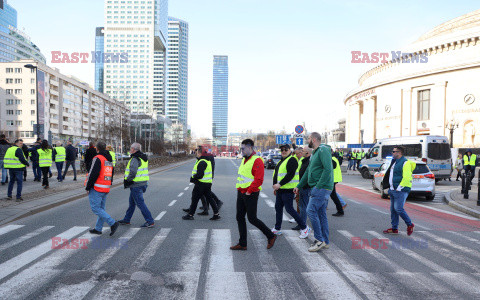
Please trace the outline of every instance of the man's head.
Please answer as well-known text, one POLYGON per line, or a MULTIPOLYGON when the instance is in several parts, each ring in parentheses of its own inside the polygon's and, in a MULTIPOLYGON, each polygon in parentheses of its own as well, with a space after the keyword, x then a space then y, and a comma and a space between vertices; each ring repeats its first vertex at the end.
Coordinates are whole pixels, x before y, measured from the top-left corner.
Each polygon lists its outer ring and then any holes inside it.
POLYGON ((130 153, 133 154, 136 152, 141 151, 141 144, 136 142, 132 144, 130 148, 130 153))
POLYGON ((302 151, 303 156, 307 158, 311 156, 313 150, 311 150, 313 149, 309 147, 305 147, 302 151))
POLYGON ((18 147, 21 148, 23 147, 23 141, 22 139, 19 139, 15 140, 14 144, 18 147))
POLYGON ((68 140, 67 143, 67 145, 72 145, 73 144, 71 140, 68 140))
POLYGON ((281 156, 284 158, 289 156, 290 154, 291 156, 290 145, 286 144, 283 145, 281 145, 280 148, 281 156))
POLYGON ((98 141, 96 145, 97 153, 99 153, 106 150, 106 144, 104 142, 100 141, 99 143, 98 141))
POLYGON ((250 139, 246 139, 242 141, 240 149, 242 151, 242 155, 245 157, 248 157, 252 155, 254 151, 253 146, 254 148, 254 141, 250 139))
POLYGON ((392 151, 392 152, 394 159, 398 159, 402 157, 404 155, 404 151, 405 151, 403 147, 401 146, 395 146, 392 151))
POLYGON ((110 145, 109 144, 106 148, 106 150, 111 151, 113 151, 113 147, 110 145))
POLYGON ((37 138, 36 142, 40 143, 41 144, 42 143, 42 139, 41 138, 37 138))
POLYGON ((40 145, 40 142, 35 142, 34 145, 36 146, 40 145))
POLYGON ((294 152, 297 158, 300 159, 302 156, 303 158, 303 148, 301 147, 297 147, 294 152))
POLYGON ((3 140, 4 140, 6 136, 4 134, 0 134, 0 139, 3 140))
POLYGON ((203 155, 203 148, 202 146, 198 146, 196 150, 196 157, 199 158, 203 155))
POLYGON ((318 148, 321 143, 321 135, 317 132, 313 132, 309 135, 308 142, 308 147, 314 149, 318 148))
POLYGON ((470 149, 468 149, 466 153, 469 157, 470 156, 472 155, 472 150, 470 149))
POLYGON ((57 147, 60 146, 62 146, 62 142, 60 141, 58 141, 55 143, 57 147))

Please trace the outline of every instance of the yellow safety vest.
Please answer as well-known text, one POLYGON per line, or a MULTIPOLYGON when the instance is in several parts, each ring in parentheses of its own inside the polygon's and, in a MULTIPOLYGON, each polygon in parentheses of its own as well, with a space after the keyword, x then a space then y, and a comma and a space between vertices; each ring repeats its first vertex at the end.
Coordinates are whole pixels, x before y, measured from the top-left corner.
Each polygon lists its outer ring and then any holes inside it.
MULTIPOLYGON (((139 158, 138 159, 140 160, 141 164, 137 170, 137 172, 134 179, 132 180, 135 182, 149 181, 148 166, 148 161, 144 161, 143 159, 139 158)), ((130 164, 133 158, 131 158, 128 163, 125 172, 125 179, 127 179, 130 172, 130 164)))
POLYGON ((469 160, 467 155, 464 155, 464 166, 469 166, 467 165, 475 166, 476 164, 476 156, 477 155, 473 154, 470 156, 470 160, 469 160))
MULTIPOLYGON (((281 163, 278 169, 277 179, 277 183, 281 183, 279 182, 286 176, 287 172, 287 165, 289 160, 292 159, 292 156, 290 156, 281 163)), ((286 184, 280 187, 280 189, 291 189, 296 188, 299 182, 299 170, 297 167, 297 169, 294 176, 292 180, 286 184)), ((274 171, 273 176, 275 176, 275 172, 274 171)))
MULTIPOLYGON (((240 188, 244 189, 249 187, 254 180, 254 175, 253 177, 252 171, 254 163, 258 158, 262 159, 262 163, 264 159, 257 155, 253 155, 245 164, 245 158, 242 159, 242 162, 238 170, 238 173, 236 187, 237 189, 240 188)), ((262 188, 260 185, 259 189, 261 192, 262 188)))
POLYGON ((38 149, 37 151, 39 155, 39 166, 42 167, 51 167, 52 163, 52 151, 51 149, 47 149, 45 152, 43 149, 38 149))
MULTIPOLYGON (((9 169, 25 168, 23 167, 27 166, 21 163, 19 158, 15 156, 15 153, 18 148, 19 150, 19 147, 15 146, 11 146, 13 147, 8 148, 5 154, 4 159, 4 168, 9 169)), ((25 159, 25 156, 22 150, 22 155, 23 155, 25 159)))
POLYGON ((199 182, 207 183, 211 183, 213 182, 212 171, 212 166, 211 162, 205 159, 199 159, 201 160, 197 160, 192 171, 192 177, 197 174, 197 172, 198 164, 202 161, 206 162, 207 166, 204 172, 204 174, 202 178, 197 180, 201 181, 199 182))
POLYGON ((116 166, 116 159, 115 152, 113 151, 109 151, 110 154, 112 158, 112 162, 114 167, 116 166))
POLYGON ((336 167, 333 171, 334 179, 334 183, 337 183, 342 182, 342 177, 341 168, 338 159, 336 157, 332 157, 332 160, 335 161, 336 165, 336 167))
POLYGON ((56 155, 55 156, 55 162, 64 162, 66 158, 66 149, 64 147, 60 146, 59 146, 55 148, 56 155))

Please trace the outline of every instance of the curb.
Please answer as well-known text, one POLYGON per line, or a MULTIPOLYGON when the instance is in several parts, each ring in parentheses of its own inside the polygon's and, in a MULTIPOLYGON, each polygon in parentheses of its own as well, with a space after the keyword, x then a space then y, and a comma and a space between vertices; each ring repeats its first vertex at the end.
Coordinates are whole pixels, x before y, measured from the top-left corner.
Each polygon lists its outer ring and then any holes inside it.
MULTIPOLYGON (((87 196, 84 189, 82 188, 78 190, 82 194, 77 194, 61 200, 36 207, 26 212, 23 212, 16 215, 0 221, 0 226, 4 225, 11 222, 33 215, 67 203, 83 198, 87 196)), ((173 169, 188 163, 191 161, 187 160, 184 162, 178 163, 164 169, 158 170, 163 167, 160 167, 149 172, 149 175, 153 175, 159 173, 173 169)), ((111 189, 116 188, 120 186, 123 186, 123 182, 112 185, 111 189)))
POLYGON ((458 203, 452 199, 451 194, 454 191, 450 191, 446 193, 444 197, 444 202, 445 202, 450 206, 457 210, 472 216, 480 219, 480 211, 475 210, 458 203))

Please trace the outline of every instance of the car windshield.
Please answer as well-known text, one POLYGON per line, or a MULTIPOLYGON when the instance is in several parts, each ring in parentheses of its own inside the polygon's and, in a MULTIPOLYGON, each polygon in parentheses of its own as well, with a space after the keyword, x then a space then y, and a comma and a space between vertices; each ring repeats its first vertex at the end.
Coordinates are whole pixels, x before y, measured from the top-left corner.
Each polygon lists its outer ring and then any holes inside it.
POLYGON ((414 168, 413 174, 422 174, 429 173, 430 171, 427 166, 428 165, 422 164, 417 164, 415 170, 414 168))
POLYGON ((261 155, 266 156, 270 155, 269 154, 268 152, 265 152, 261 155))

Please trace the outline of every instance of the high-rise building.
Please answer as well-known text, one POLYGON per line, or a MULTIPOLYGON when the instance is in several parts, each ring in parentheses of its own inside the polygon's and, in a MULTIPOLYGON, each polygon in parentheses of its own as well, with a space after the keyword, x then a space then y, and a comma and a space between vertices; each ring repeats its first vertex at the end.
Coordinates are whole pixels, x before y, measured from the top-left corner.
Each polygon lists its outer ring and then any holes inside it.
POLYGON ((215 55, 213 61, 213 113, 212 134, 214 142, 218 145, 227 145, 228 127, 228 56, 215 55))
POLYGON ((180 124, 184 126, 184 133, 186 133, 187 128, 188 92, 188 23, 180 19, 169 17, 168 30, 167 70, 168 74, 166 106, 166 116, 170 118, 174 124, 180 124))
MULTIPOLYGON (((166 65, 167 34, 168 18, 168 0, 132 0, 128 1, 118 0, 105 0, 104 53, 128 54, 128 62, 111 63, 105 62, 104 67, 104 92, 110 95, 114 98, 122 101, 129 106, 133 114, 138 113, 151 113, 157 106, 155 101, 164 101, 165 97, 154 97, 155 87, 154 77, 157 67, 153 64, 163 64, 159 68, 165 79, 166 65), (161 63, 158 58, 162 57, 161 63)), ((163 94, 165 93, 164 80, 163 85, 163 94)))
MULTIPOLYGON (((102 60, 98 59, 95 59, 95 89, 103 93, 104 89, 104 63, 102 58, 102 60)), ((104 28, 102 27, 97 27, 96 29, 95 46, 95 52, 97 53, 101 53, 102 56, 104 52, 104 28)))
POLYGON ((4 0, 0 0, 0 62, 8 62, 23 59, 33 59, 45 63, 46 61, 45 57, 41 54, 40 50, 23 31, 17 29, 17 11, 4 0))

